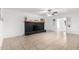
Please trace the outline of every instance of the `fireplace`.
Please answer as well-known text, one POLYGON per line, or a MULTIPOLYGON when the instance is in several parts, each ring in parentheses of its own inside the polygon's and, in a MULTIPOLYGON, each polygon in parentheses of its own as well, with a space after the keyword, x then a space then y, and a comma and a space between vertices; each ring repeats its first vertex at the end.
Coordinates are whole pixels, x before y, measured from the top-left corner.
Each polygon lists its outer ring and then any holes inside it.
POLYGON ((34 26, 33 24, 33 31, 37 31, 44 30, 44 29, 43 25, 38 24, 40 25, 35 24, 34 26))
POLYGON ((45 30, 44 29, 44 22, 27 22, 26 20, 25 25, 25 35, 28 35, 36 33, 45 32, 47 31, 45 30))

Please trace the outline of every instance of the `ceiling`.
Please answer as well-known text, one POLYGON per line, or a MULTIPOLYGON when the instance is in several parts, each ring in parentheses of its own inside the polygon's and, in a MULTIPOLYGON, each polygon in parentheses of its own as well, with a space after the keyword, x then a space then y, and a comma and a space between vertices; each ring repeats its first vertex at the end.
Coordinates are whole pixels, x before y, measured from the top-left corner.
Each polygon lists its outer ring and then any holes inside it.
MULTIPOLYGON (((40 14, 45 14, 47 13, 43 11, 46 11, 50 8, 10 8, 8 9, 19 11, 24 12, 37 14, 42 15, 40 14)), ((71 13, 69 12, 73 13, 71 12, 77 12, 78 13, 79 12, 79 8, 52 8, 53 10, 57 10, 59 14, 60 12, 60 14, 63 13, 71 13)))

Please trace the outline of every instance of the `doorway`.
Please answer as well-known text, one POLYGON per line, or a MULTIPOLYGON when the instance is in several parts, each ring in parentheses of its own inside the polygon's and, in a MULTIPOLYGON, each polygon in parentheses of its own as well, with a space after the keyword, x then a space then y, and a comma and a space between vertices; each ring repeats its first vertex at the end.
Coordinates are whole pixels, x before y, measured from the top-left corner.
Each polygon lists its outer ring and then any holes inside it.
POLYGON ((67 20, 67 18, 61 18, 57 19, 57 23, 56 21, 57 27, 57 39, 59 39, 63 38, 62 42, 63 41, 66 42, 67 35, 66 31, 67 31, 66 27, 67 28, 66 24, 67 20))
POLYGON ((66 23, 67 19, 65 18, 60 18, 58 19, 57 20, 57 32, 66 32, 66 23))

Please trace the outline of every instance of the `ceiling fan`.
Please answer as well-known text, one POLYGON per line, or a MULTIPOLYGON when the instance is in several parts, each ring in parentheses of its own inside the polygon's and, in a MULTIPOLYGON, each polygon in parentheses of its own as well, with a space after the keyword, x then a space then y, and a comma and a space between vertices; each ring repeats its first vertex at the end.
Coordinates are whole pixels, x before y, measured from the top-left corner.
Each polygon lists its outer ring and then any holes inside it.
POLYGON ((60 8, 48 8, 46 9, 42 9, 44 10, 40 12, 43 14, 45 14, 49 16, 53 16, 58 14, 62 9, 60 8))

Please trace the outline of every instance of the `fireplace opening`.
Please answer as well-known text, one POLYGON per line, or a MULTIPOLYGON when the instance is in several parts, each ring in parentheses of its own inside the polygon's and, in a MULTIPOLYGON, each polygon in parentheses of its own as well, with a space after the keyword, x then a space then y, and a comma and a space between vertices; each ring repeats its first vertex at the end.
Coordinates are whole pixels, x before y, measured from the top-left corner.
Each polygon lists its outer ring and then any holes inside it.
POLYGON ((38 31, 43 30, 43 27, 39 25, 33 25, 33 31, 38 31))

